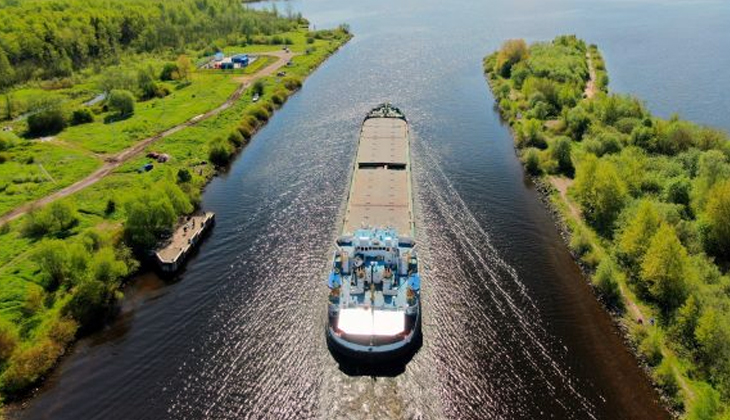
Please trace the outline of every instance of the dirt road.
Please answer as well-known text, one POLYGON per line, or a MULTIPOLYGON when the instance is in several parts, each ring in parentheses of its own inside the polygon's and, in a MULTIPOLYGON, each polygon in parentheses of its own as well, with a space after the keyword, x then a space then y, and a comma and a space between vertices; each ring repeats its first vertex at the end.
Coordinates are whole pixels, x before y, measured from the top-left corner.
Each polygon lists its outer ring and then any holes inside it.
POLYGON ((40 207, 79 191, 97 182, 129 160, 135 157, 144 151, 146 147, 160 139, 167 137, 186 128, 208 119, 228 109, 239 99, 250 84, 260 78, 272 75, 279 69, 287 64, 296 54, 288 51, 266 52, 265 55, 277 57, 277 61, 251 75, 238 78, 241 83, 231 96, 221 105, 201 115, 196 116, 182 123, 150 137, 144 139, 117 154, 107 158, 104 164, 96 171, 73 184, 46 196, 18 207, 0 217, 0 226, 19 217, 36 207, 40 207))

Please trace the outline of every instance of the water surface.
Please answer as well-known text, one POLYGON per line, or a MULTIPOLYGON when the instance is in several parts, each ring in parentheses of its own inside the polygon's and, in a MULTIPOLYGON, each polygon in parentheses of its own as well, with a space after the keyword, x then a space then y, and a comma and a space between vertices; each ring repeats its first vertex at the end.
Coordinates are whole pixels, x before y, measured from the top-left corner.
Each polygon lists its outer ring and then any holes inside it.
POLYGON ((549 216, 516 159, 508 130, 500 123, 481 71, 481 58, 510 37, 543 40, 571 32, 603 48, 614 90, 639 95, 660 116, 677 112, 690 119, 728 129, 730 73, 730 4, 726 2, 579 0, 519 1, 368 0, 364 1, 304 0, 289 3, 321 28, 348 22, 357 37, 319 69, 256 137, 225 175, 213 181, 204 194, 203 207, 217 213, 217 226, 177 282, 163 283, 150 276, 139 282, 120 319, 107 330, 79 343, 28 408, 15 417, 61 419, 337 418, 572 419, 667 418, 652 389, 572 261, 549 216), (341 372, 327 350, 324 340, 327 260, 340 226, 360 121, 370 107, 388 99, 405 109, 412 127, 417 220, 423 271, 424 346, 401 374, 394 377, 348 376, 341 372))

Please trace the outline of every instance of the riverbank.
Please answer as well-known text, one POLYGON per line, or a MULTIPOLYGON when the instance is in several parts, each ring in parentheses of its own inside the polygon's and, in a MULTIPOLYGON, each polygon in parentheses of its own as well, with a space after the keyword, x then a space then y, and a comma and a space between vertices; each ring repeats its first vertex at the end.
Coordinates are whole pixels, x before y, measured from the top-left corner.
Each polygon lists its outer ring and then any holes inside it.
POLYGON ((719 315, 727 306, 727 294, 720 292, 728 283, 724 254, 716 246, 726 240, 716 211, 727 184, 728 135, 674 118, 668 121, 653 117, 636 98, 608 94, 608 77, 599 49, 573 37, 558 37, 553 42, 528 45, 522 40, 512 40, 484 60, 485 71, 502 116, 511 126, 517 151, 548 205, 564 240, 602 302, 612 314, 672 413, 693 418, 718 418, 727 412, 728 391, 726 380, 730 374, 727 357, 730 346, 727 317, 719 315))
POLYGON ((281 68, 264 75, 255 82, 237 74, 238 83, 250 87, 221 111, 151 143, 138 155, 134 155, 94 183, 54 202, 45 209, 36 210, 4 226, 0 236, 5 245, 0 253, 0 277, 5 285, 2 298, 4 324, 1 332, 14 338, 2 367, 0 382, 5 398, 22 398, 28 389, 38 383, 64 353, 66 347, 75 339, 78 327, 88 327, 86 317, 93 318, 92 325, 109 315, 109 308, 121 299, 122 280, 134 273, 138 265, 124 244, 146 239, 143 234, 162 226, 197 207, 200 193, 211 179, 226 168, 227 164, 266 123, 273 113, 301 87, 305 78, 352 37, 345 28, 291 34, 288 49, 294 53, 281 68), (50 234, 30 237, 24 232, 41 215, 54 220, 59 213, 69 220, 50 234), (105 282, 89 269, 100 265, 83 257, 84 253, 105 261, 104 267, 111 267, 114 274, 105 282), (68 306, 74 299, 89 303, 95 310, 74 313, 68 306), (168 157, 164 163, 155 162, 152 170, 146 172, 138 170, 152 161, 145 154, 153 153, 168 157), (158 208, 166 220, 152 220, 138 209, 158 208), (226 160, 217 165, 211 164, 213 151, 222 148, 226 160), (63 268, 57 279, 48 271, 50 262, 59 262, 63 268), (58 252, 60 246, 74 250, 70 254, 80 256, 77 260, 67 259, 68 252, 58 252), (47 248, 49 258, 39 258, 38 248, 47 248), (253 102, 254 90, 259 99, 253 102), (132 214, 143 216, 132 220, 132 214), (131 232, 131 225, 140 229, 131 232))

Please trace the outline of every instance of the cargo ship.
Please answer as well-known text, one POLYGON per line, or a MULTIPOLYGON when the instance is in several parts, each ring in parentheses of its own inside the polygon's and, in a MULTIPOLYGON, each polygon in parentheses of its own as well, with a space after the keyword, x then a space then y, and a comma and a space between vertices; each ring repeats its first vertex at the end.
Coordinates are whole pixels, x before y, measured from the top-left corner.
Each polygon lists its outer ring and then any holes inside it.
POLYGON ((397 358, 413 351, 420 339, 421 310, 420 305, 420 279, 415 239, 408 121, 402 111, 389 104, 382 104, 371 110, 366 116, 362 124, 341 235, 337 240, 328 281, 329 292, 327 337, 330 349, 339 355, 366 362, 397 358))

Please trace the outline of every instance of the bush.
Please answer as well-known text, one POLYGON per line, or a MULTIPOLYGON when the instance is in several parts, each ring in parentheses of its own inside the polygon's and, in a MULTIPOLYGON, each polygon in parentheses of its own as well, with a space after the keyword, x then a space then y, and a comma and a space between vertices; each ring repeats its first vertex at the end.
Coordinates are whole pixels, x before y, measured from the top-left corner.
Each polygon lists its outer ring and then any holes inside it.
POLYGON ((648 364, 653 367, 658 366, 661 362, 663 358, 661 347, 661 337, 659 331, 655 329, 652 329, 639 345, 639 350, 644 357, 645 357, 648 364))
POLYGON ((134 114, 135 102, 134 96, 131 92, 124 90, 112 90, 107 100, 107 104, 110 110, 115 111, 120 116, 128 116, 134 114))
POLYGON ((561 136, 554 140, 551 146, 551 157, 557 161, 558 165, 558 170, 562 173, 570 177, 572 177, 574 173, 574 169, 571 157, 571 148, 572 146, 571 141, 568 137, 561 136))
POLYGON ((29 237, 41 237, 49 234, 58 235, 64 233, 76 225, 78 221, 76 209, 70 203, 56 201, 39 210, 31 211, 26 217, 21 229, 23 235, 29 237))
POLYGON ((236 129, 230 133, 228 137, 228 141, 237 148, 242 146, 245 143, 244 138, 242 134, 236 129))
POLYGON ((4 131, 0 131, 0 152, 8 150, 16 145, 16 144, 19 139, 11 132, 4 131))
POLYGON ((302 85, 302 79, 294 76, 288 76, 283 79, 282 82, 286 89, 290 90, 288 91, 293 91, 299 89, 302 85))
POLYGON ((571 238, 570 245, 571 250, 580 258, 587 254, 593 250, 593 246, 591 242, 590 238, 583 229, 579 229, 575 232, 574 232, 571 238))
POLYGON ((29 116, 27 120, 28 126, 28 134, 33 137, 52 135, 57 134, 67 127, 67 119, 65 113, 60 107, 55 106, 48 109, 43 110, 29 116))
POLYGON ((104 212, 106 216, 110 215, 116 211, 116 203, 113 199, 109 199, 105 207, 105 211, 104 212))
POLYGON ((223 166, 227 165, 230 161, 233 153, 233 148, 229 142, 219 137, 212 140, 209 144, 209 159, 214 165, 219 166, 223 166))
POLYGON ((249 140, 252 136, 252 129, 249 124, 245 123, 246 122, 241 122, 237 128, 238 131, 243 138, 245 140, 249 140))
POLYGON ((14 353, 10 359, 7 368, 0 377, 0 383, 5 394, 15 394, 28 387, 38 381, 45 372, 52 367, 58 357, 63 352, 63 347, 46 338, 37 343, 14 353))
POLYGON ((90 123, 94 121, 94 116, 89 108, 81 108, 74 111, 73 112, 71 120, 71 125, 79 125, 87 123, 90 123))
POLYGON ((286 95, 281 93, 282 92, 275 92, 271 97, 272 102, 277 106, 277 107, 282 105, 285 101, 286 95))
POLYGON ((253 84, 252 88, 252 92, 260 96, 263 96, 265 89, 265 85, 263 81, 262 80, 258 80, 253 84))
POLYGON ((513 39, 505 42, 498 53, 494 70, 496 73, 505 78, 510 78, 512 67, 516 64, 524 59, 528 57, 528 49, 527 45, 523 39, 513 39))
POLYGON ((675 397, 679 390, 679 385, 672 365, 669 361, 669 359, 664 359, 657 368, 654 373, 654 378, 658 386, 670 397, 675 397))
POLYGON ((192 180, 192 176, 190 172, 187 168, 182 168, 178 170, 177 175, 177 182, 178 184, 182 184, 190 182, 192 180))
POLYGON ((618 280, 617 279, 622 275, 615 263, 609 258, 604 258, 599 265, 593 278, 596 288, 603 298, 606 305, 615 309, 623 310, 623 301, 618 280))
POLYGON ((169 62, 164 65, 159 77, 163 81, 170 81, 176 79, 178 76, 178 67, 176 63, 169 62))
POLYGON ((258 121, 262 122, 266 122, 270 117, 270 115, 266 108, 260 105, 258 105, 253 107, 248 111, 250 115, 254 116, 258 121))
POLYGON ((525 150, 524 157, 525 167, 528 173, 532 175, 538 175, 541 173, 540 160, 539 150, 533 147, 531 147, 525 150))
POLYGON ((19 341, 18 333, 15 327, 10 323, 0 319, 0 365, 4 363, 13 353, 19 341))

